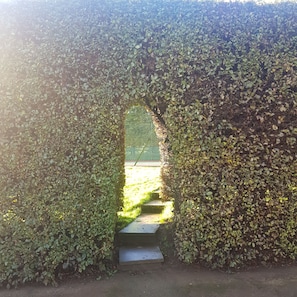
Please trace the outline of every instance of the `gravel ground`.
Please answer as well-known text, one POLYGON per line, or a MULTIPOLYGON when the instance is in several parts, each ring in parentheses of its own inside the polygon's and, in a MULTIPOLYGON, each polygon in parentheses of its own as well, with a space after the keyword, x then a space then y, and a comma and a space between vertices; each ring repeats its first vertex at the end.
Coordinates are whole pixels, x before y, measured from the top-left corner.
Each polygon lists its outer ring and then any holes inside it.
POLYGON ((208 270, 197 266, 188 266, 177 263, 172 264, 163 264, 157 267, 137 269, 133 268, 126 271, 119 271, 111 277, 98 280, 93 277, 66 280, 57 287, 45 287, 41 285, 27 285, 18 289, 5 290, 1 288, 0 293, 0 297, 118 297, 210 297, 214 297, 218 296, 231 297, 297 297, 297 266, 266 268, 257 268, 250 270, 231 274, 229 273, 208 270))

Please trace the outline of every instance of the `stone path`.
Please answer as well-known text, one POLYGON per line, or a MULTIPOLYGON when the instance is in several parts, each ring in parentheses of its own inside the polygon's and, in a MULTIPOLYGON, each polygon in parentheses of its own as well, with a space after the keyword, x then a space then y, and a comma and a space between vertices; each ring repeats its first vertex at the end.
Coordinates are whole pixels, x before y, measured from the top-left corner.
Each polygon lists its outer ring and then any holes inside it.
POLYGON ((119 253, 119 269, 123 268, 124 266, 160 263, 164 262, 164 258, 158 245, 157 234, 160 224, 160 215, 167 204, 158 199, 142 204, 142 214, 131 223, 119 232, 119 240, 120 244, 119 253))

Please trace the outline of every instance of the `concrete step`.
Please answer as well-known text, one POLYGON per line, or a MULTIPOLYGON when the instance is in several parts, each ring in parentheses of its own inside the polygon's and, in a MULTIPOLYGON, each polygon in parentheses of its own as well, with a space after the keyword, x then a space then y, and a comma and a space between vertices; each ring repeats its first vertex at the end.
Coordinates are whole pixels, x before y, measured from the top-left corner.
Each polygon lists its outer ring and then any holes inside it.
POLYGON ((120 247, 119 254, 119 262, 120 266, 142 264, 162 263, 164 262, 164 258, 158 246, 140 246, 136 247, 120 247))
POLYGON ((129 246, 150 245, 156 244, 156 234, 159 228, 159 222, 160 216, 157 214, 142 214, 131 223, 120 231, 118 235, 119 235, 119 242, 120 246, 129 245, 129 246))
POLYGON ((162 213, 166 205, 165 203, 160 200, 155 200, 148 202, 142 205, 142 213, 162 213))
POLYGON ((144 234, 140 233, 138 234, 119 234, 119 246, 124 246, 128 245, 135 246, 140 246, 153 245, 157 244, 157 237, 155 233, 153 234, 144 234))
POLYGON ((152 271, 161 271, 159 270, 163 268, 163 262, 155 263, 147 263, 143 262, 145 263, 132 264, 126 265, 121 265, 119 264, 117 268, 120 271, 129 271, 133 273, 152 271))
POLYGON ((162 199, 160 197, 160 193, 156 191, 154 192, 152 192, 148 195, 150 195, 150 200, 157 200, 162 199))

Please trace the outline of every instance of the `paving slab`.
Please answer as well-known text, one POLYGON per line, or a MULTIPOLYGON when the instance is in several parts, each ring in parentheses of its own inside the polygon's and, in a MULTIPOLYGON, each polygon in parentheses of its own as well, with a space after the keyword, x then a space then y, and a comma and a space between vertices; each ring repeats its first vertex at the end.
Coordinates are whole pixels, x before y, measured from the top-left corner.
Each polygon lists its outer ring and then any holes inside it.
POLYGON ((142 205, 142 212, 145 213, 161 213, 164 209, 166 205, 165 203, 160 200, 155 200, 148 202, 142 205))
POLYGON ((159 263, 164 262, 164 258, 158 246, 146 246, 144 247, 121 247, 119 251, 119 264, 122 265, 130 265, 148 263, 159 263))
POLYGON ((119 231, 120 234, 145 234, 143 235, 151 234, 155 234, 157 231, 159 227, 159 223, 160 216, 157 214, 142 214, 126 227, 119 231))
POLYGON ((156 214, 142 214, 131 223, 119 232, 119 244, 122 246, 140 246, 149 245, 149 246, 157 244, 157 239, 156 234, 159 228, 160 215, 156 214))
POLYGON ((150 206, 165 206, 166 204, 166 202, 162 202, 164 201, 157 199, 159 200, 153 200, 146 203, 143 205, 150 206))
POLYGON ((119 233, 122 234, 145 234, 143 235, 150 234, 155 234, 157 231, 159 227, 159 224, 144 224, 137 222, 133 222, 127 226, 120 231, 119 233))
POLYGON ((135 219, 135 222, 138 222, 144 224, 159 224, 160 222, 160 214, 151 213, 153 214, 147 213, 143 213, 135 219))

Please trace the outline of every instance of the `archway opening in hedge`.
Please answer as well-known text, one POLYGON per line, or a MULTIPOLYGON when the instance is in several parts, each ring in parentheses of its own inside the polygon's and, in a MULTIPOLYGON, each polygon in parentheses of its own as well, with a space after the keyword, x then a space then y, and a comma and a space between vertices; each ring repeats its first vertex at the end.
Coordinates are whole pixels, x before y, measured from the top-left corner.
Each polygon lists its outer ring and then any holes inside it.
MULTIPOLYGON (((165 121, 160 113, 150 107, 151 106, 136 105, 127 110, 125 121, 125 155, 126 163, 134 166, 143 165, 150 167, 158 167, 159 169, 160 183, 159 190, 162 200, 167 200, 173 197, 170 188, 170 160, 169 145, 165 121)), ((148 183, 149 176, 143 181, 148 183)))
POLYGON ((153 198, 152 193, 159 192, 161 200, 167 200, 172 198, 170 191, 170 173, 167 132, 164 120, 153 110, 146 106, 140 105, 134 105, 127 110, 125 114, 124 128, 125 132, 125 183, 123 191, 123 198, 122 209, 118 213, 118 230, 133 221, 140 213, 142 204, 153 198))

